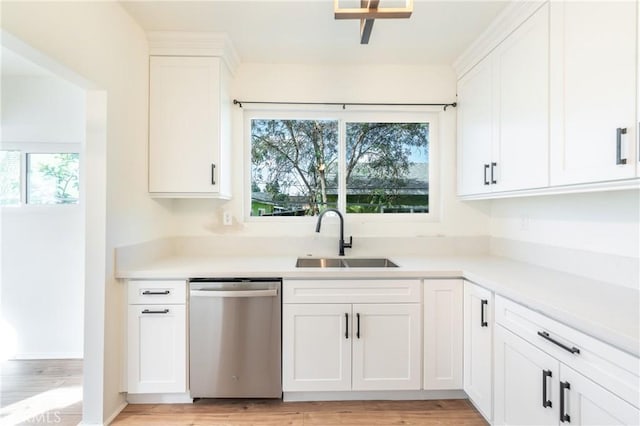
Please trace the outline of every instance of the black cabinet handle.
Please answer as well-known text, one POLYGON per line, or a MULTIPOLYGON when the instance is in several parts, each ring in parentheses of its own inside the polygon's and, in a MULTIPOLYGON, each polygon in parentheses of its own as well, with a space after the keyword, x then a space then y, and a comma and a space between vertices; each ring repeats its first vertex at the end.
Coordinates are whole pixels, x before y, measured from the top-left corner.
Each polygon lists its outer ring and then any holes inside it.
POLYGON ((571 423, 570 422, 570 415, 566 413, 565 408, 565 390, 570 390, 570 383, 568 382, 560 382, 560 421, 564 423, 565 422, 571 423))
POLYGON ((487 177, 487 173, 489 169, 489 164, 484 164, 484 185, 489 185, 490 183, 487 177))
POLYGON ((142 314, 165 314, 169 313, 169 309, 158 310, 154 310, 144 309, 142 312, 142 314))
POLYGON ((488 327, 488 322, 486 321, 485 314, 485 308, 488 304, 488 300, 484 299, 482 299, 481 302, 481 327, 488 327))
POLYGON ((141 293, 144 295, 166 295, 170 294, 170 290, 160 291, 152 291, 146 290, 141 293))
POLYGON ((212 163, 211 166, 211 185, 215 185, 216 184, 215 179, 215 164, 212 163))
POLYGON ((547 378, 552 378, 552 372, 549 370, 542 370, 542 404, 543 408, 552 407, 552 401, 548 399, 547 394, 547 385, 548 387, 547 378))
POLYGON ((616 164, 619 165, 626 164, 627 160, 623 158, 622 157, 622 135, 625 135, 627 132, 627 128, 617 128, 616 131, 616 164))
POLYGON ((497 180, 494 177, 494 168, 497 167, 497 163, 493 162, 491 164, 491 174, 490 172, 491 180, 491 184, 497 184, 497 180))
POLYGON ((549 333, 544 331, 538 331, 537 334, 547 340, 551 342, 565 350, 573 354, 578 354, 580 353, 580 349, 575 347, 570 347, 550 337, 549 333))
POLYGON ((360 314, 358 313, 356 314, 357 322, 357 327, 356 336, 359 340, 360 338, 360 314))
POLYGON ((348 339, 349 337, 348 329, 349 327, 348 313, 345 313, 345 339, 348 339))

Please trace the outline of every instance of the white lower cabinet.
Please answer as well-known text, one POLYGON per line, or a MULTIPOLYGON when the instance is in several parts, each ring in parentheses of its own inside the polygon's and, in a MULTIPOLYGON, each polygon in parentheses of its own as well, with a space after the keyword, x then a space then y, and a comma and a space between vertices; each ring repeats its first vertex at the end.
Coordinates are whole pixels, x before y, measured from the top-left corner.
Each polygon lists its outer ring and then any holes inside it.
POLYGON ((583 425, 640 425, 640 414, 638 396, 638 359, 595 340, 524 307, 500 297, 496 297, 495 358, 494 424, 499 425, 558 425, 562 424, 583 425))
POLYGON ((185 282, 181 281, 129 281, 127 323, 127 392, 131 394, 182 393, 187 391, 187 350, 185 282))
POLYGON ((560 384, 562 384, 564 395, 559 396, 564 399, 565 407, 560 406, 560 415, 565 417, 568 423, 580 425, 640 425, 640 417, 638 409, 586 377, 561 363, 560 370, 560 384))
POLYGON ((457 279, 433 279, 424 281, 424 366, 423 389, 428 390, 463 389, 463 280, 457 279))
POLYGON ((421 319, 420 304, 284 304, 283 312, 283 391, 397 390, 420 390, 420 365, 421 319))
POLYGON ((550 425, 558 423, 558 404, 557 400, 559 377, 559 369, 558 362, 553 358, 524 340, 501 327, 497 326, 495 330, 495 400, 494 421, 496 425, 550 425))
POLYGON ((352 390, 417 390, 421 388, 421 306, 417 304, 353 304, 352 345, 352 390))
POLYGON ((351 304, 284 304, 282 313, 283 317, 283 389, 300 391, 351 390, 351 351, 350 328, 348 322, 351 315, 351 304))
POLYGON ((390 293, 394 294, 394 283, 388 280, 353 280, 353 286, 347 281, 325 280, 285 280, 283 295, 283 390, 287 392, 306 391, 324 391, 417 390, 421 389, 422 339, 422 323, 419 280, 396 280, 399 290, 392 298, 401 303, 368 303, 388 300, 390 293), (350 303, 311 303, 315 300, 326 302, 338 298, 350 303))
POLYGON ((492 418, 493 372, 493 294, 488 290, 472 283, 464 282, 464 389, 472 402, 485 418, 490 422, 492 418))

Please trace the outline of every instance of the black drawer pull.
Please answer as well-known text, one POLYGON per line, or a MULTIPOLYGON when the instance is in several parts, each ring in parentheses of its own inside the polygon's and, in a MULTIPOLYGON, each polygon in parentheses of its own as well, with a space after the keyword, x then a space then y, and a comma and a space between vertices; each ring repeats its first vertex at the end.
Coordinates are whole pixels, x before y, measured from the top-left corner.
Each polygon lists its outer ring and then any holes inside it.
POLYGON ((488 322, 486 321, 485 314, 485 308, 488 304, 488 300, 484 299, 482 299, 481 302, 481 327, 488 327, 488 322))
POLYGON ((359 340, 360 338, 360 314, 358 313, 356 314, 357 320, 357 329, 356 336, 359 340))
POLYGON ((154 310, 144 309, 142 312, 142 314, 165 314, 169 313, 169 309, 158 310, 154 310))
POLYGON ((570 347, 550 337, 549 333, 544 331, 538 331, 537 334, 547 340, 551 342, 565 350, 573 354, 578 354, 580 353, 580 349, 575 347, 570 347))
POLYGON ((565 408, 565 390, 570 390, 570 383, 568 382, 560 382, 560 421, 564 423, 565 422, 571 423, 570 422, 570 415, 566 413, 565 408))
POLYGON ((348 313, 345 313, 345 339, 348 339, 349 337, 348 329, 349 327, 348 313))
POLYGON ((497 163, 496 162, 492 162, 491 165, 491 174, 490 172, 491 180, 491 184, 497 184, 497 181, 494 176, 494 168, 497 167, 497 163))
POLYGON ((543 408, 552 407, 552 401, 548 399, 547 392, 547 385, 548 387, 547 379, 552 377, 552 372, 549 370, 543 370, 542 373, 542 404, 543 408))
POLYGON ((170 294, 170 290, 158 291, 154 291, 146 290, 141 293, 144 295, 166 295, 170 294))
POLYGON ((489 164, 484 164, 484 185, 489 185, 490 183, 487 177, 487 173, 489 169, 489 164))
POLYGON ((627 132, 627 128, 617 128, 616 131, 616 164, 618 165, 622 165, 627 163, 626 159, 622 158, 622 135, 625 135, 627 132))
POLYGON ((215 185, 216 184, 215 177, 215 164, 212 163, 211 166, 211 185, 215 185))

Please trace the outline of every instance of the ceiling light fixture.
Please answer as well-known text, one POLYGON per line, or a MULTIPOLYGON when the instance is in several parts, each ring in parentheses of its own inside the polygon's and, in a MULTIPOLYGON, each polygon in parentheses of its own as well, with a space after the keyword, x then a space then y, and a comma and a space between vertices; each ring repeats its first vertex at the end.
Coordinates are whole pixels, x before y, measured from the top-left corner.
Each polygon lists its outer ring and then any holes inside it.
POLYGON ((335 19, 360 19, 360 28, 361 44, 368 44, 375 19, 405 19, 411 16, 413 9, 413 0, 405 0, 405 7, 400 8, 394 7, 380 8, 379 5, 380 0, 360 0, 361 8, 340 8, 340 0, 334 0, 334 15, 335 19))

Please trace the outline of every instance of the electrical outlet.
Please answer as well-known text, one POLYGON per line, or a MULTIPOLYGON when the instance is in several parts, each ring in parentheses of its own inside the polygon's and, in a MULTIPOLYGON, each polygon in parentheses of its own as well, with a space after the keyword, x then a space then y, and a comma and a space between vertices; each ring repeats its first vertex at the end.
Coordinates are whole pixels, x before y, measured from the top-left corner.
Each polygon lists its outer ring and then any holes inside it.
POLYGON ((232 224, 232 216, 230 212, 228 211, 224 211, 223 214, 223 225, 227 226, 231 226, 232 224))

